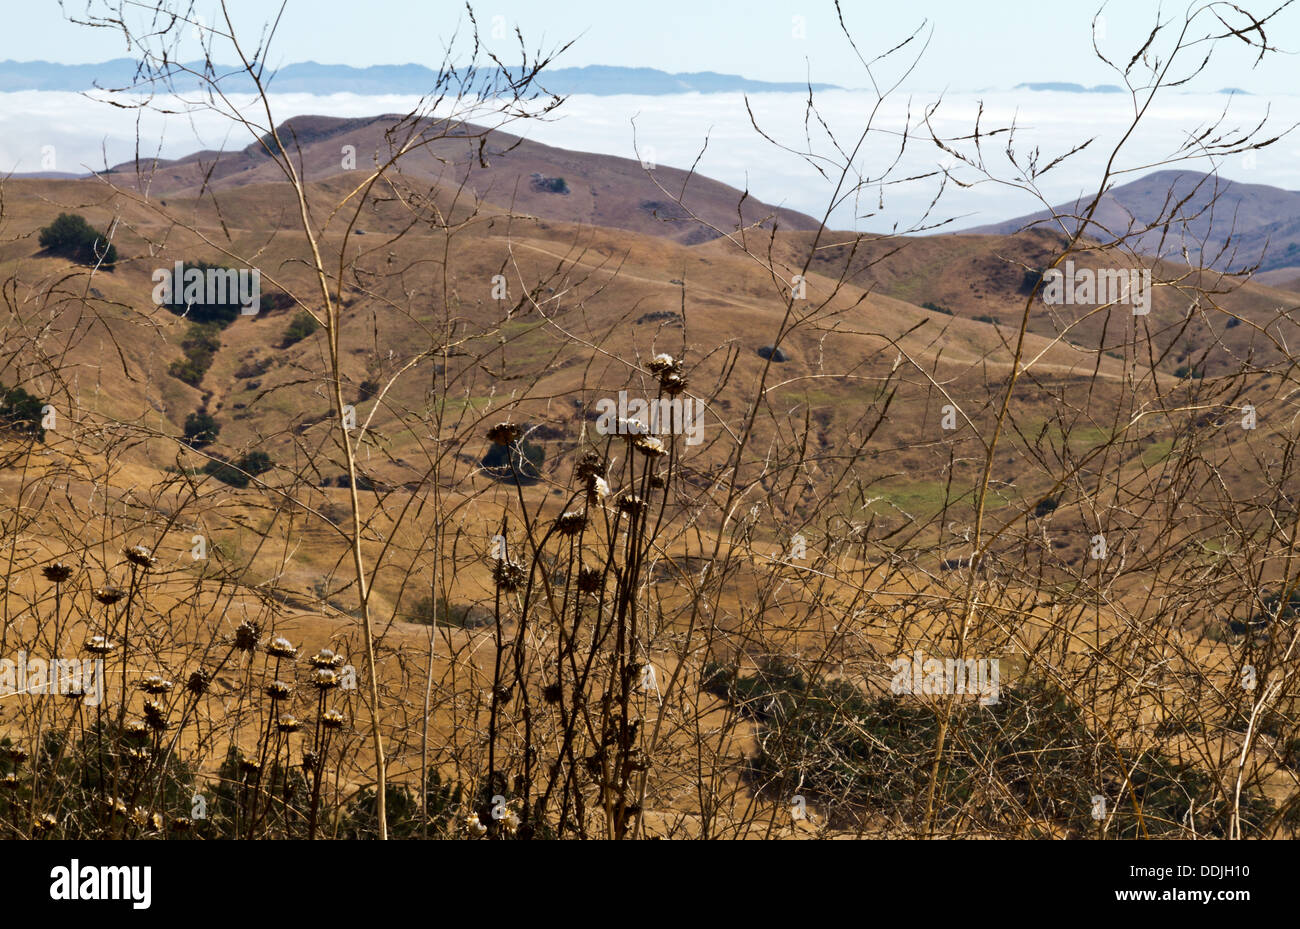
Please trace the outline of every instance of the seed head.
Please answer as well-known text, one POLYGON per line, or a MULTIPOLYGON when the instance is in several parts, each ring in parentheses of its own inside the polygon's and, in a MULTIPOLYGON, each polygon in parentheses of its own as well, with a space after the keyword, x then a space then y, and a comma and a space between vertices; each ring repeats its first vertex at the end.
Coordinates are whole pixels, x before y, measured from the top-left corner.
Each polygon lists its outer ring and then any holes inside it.
POLYGON ((164 708, 158 703, 152 700, 146 700, 144 704, 143 712, 146 724, 152 729, 159 732, 164 731, 168 728, 168 723, 166 717, 164 708))
POLYGON ((108 654, 115 650, 116 644, 112 642, 105 637, 100 635, 91 636, 86 642, 84 646, 86 650, 92 654, 103 656, 108 654))
POLYGON ((483 824, 479 815, 477 812, 471 812, 464 817, 463 824, 470 837, 476 838, 481 837, 487 833, 487 827, 483 824))
POLYGON ((126 592, 120 588, 109 586, 98 588, 93 591, 94 598, 100 603, 106 605, 111 605, 116 603, 125 597, 126 592))
POLYGON ((631 516, 639 515, 645 508, 645 501, 637 495, 633 494, 626 494, 618 499, 618 507, 620 511, 631 516))
POLYGON ((670 354, 663 353, 659 353, 648 363, 647 367, 651 373, 660 374, 671 370, 675 368, 677 363, 670 354))
POLYGON ((279 701, 287 699, 292 695, 293 690, 293 686, 283 681, 277 680, 266 686, 265 692, 272 701, 279 701))
POLYGON ((207 692, 210 687, 211 681, 211 676, 205 671, 200 669, 191 673, 186 683, 185 688, 189 693, 195 696, 201 696, 207 692))
POLYGON ((162 695, 170 692, 173 688, 173 682, 158 675, 150 675, 138 684, 139 689, 151 695, 162 695))
POLYGON ((508 592, 517 590, 524 584, 527 575, 523 566, 515 562, 505 559, 501 559, 496 562, 493 573, 496 585, 500 590, 508 592))
POLYGON ((578 576, 577 583, 578 589, 583 592, 592 593, 600 591, 604 585, 604 572, 600 570, 587 568, 580 568, 578 576))
POLYGON ((257 648, 260 636, 260 626, 256 621, 245 619, 237 626, 234 635, 234 645, 236 649, 247 652, 252 652, 257 648))
POLYGON ((266 649, 267 653, 273 657, 284 659, 296 659, 297 655, 297 651, 285 637, 276 637, 267 645, 266 649))
POLYGON ((574 536, 580 533, 587 523, 587 517, 584 511, 566 511, 559 516, 556 521, 556 530, 563 536, 574 536))
POLYGON ((331 668, 318 668, 313 671, 311 678, 311 684, 321 691, 327 691, 337 686, 339 682, 337 672, 331 668))
POLYGON ((634 447, 645 456, 653 458, 662 456, 666 454, 667 450, 662 441, 655 436, 647 435, 643 435, 635 438, 633 442, 634 447))
POLYGON ((124 550, 124 554, 128 561, 134 565, 147 569, 151 568, 155 565, 156 561, 149 548, 142 545, 135 545, 124 550))
POLYGON ((674 371, 661 375, 660 382, 662 388, 665 393, 671 396, 675 396, 685 391, 688 385, 688 380, 682 375, 674 371))
POLYGON ((293 733, 298 732, 301 728, 301 721, 291 715, 280 717, 278 721, 278 730, 282 733, 293 733))
POLYGON ((327 710, 321 717, 321 722, 325 729, 339 730, 343 728, 346 722, 346 718, 343 713, 337 710, 327 710))
POLYGON ((327 648, 323 648, 309 660, 313 667, 317 669, 335 669, 341 667, 344 660, 342 656, 337 655, 331 650, 327 648))
POLYGON ((59 584, 65 582, 72 575, 72 569, 69 565, 59 562, 55 562, 42 568, 42 573, 45 578, 52 583, 59 584))

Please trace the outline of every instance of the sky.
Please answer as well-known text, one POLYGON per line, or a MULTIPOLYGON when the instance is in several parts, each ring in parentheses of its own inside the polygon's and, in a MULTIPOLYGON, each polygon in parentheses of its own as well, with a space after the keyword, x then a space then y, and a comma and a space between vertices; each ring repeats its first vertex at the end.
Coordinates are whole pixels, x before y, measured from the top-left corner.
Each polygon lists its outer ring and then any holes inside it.
MULTIPOLYGON (((1130 95, 1013 91, 1022 82, 1061 81, 1089 86, 1121 81, 1093 56, 1090 24, 1099 7, 1055 1, 844 0, 845 18, 867 60, 906 39, 920 25, 927 45, 916 68, 877 114, 877 128, 856 162, 865 176, 878 178, 895 157, 895 141, 906 128, 913 141, 889 177, 911 177, 947 165, 967 181, 980 181, 923 140, 922 112, 942 97, 935 123, 940 133, 962 134, 980 118, 982 127, 1018 125, 1017 148, 1023 155, 1040 146, 1043 163, 1093 135, 1097 142, 1040 181, 1041 197, 1058 204, 1089 192, 1134 115, 1130 95)), ((533 51, 576 40, 554 65, 616 64, 679 71, 709 70, 769 81, 811 81, 866 88, 871 78, 839 31, 833 2, 708 1, 625 2, 488 0, 476 9, 484 41, 506 61, 518 60, 509 35, 518 24, 533 51)), ((575 150, 640 158, 650 148, 657 163, 687 168, 702 153, 697 170, 775 204, 821 216, 835 187, 798 156, 781 151, 753 131, 744 99, 736 94, 571 97, 550 119, 512 126, 538 142, 575 150)), ((245 130, 184 100, 157 99, 153 110, 121 109, 80 93, 0 93, 0 172, 86 171, 134 158, 137 133, 145 155, 178 158, 200 149, 242 148, 252 140, 245 130)), ((1132 179, 1154 168, 1229 107, 1228 125, 1251 128, 1268 117, 1272 135, 1300 122, 1299 1, 1276 21, 1269 38, 1284 52, 1254 69, 1245 45, 1234 40, 1218 45, 1209 71, 1191 85, 1165 90, 1115 162, 1132 179), (1216 94, 1223 87, 1243 88, 1247 96, 1216 94)), ((447 0, 290 0, 269 56, 272 65, 306 61, 357 66, 416 63, 437 67, 453 31, 465 24, 464 7, 447 0)), ((936 190, 933 181, 871 187, 835 208, 833 226, 882 232, 953 217, 952 229, 1003 220, 1042 208, 1042 201, 1006 183, 949 186, 936 214, 926 215, 936 190)), ((54 0, 7 1, 0 59, 93 63, 130 54, 119 32, 69 24, 54 0)), ((418 101, 398 96, 275 94, 275 122, 297 115, 369 116, 408 111, 418 101)), ((1300 191, 1299 130, 1257 155, 1231 157, 1217 166, 1225 178, 1300 191)), ((1149 34, 1158 5, 1148 0, 1125 0, 1104 8, 1097 41, 1103 52, 1125 62, 1149 34)), ((747 100, 763 127, 792 149, 804 146, 804 95, 763 93, 747 100)), ((854 138, 877 101, 870 91, 844 90, 817 95, 820 112, 841 138, 854 138)), ((229 0, 239 34, 255 37, 279 3, 229 0)), ((993 170, 1005 178, 1015 173, 1001 156, 1005 135, 985 150, 993 170)), ((899 80, 910 58, 872 72, 884 85, 899 80)), ((105 9, 101 0, 65 0, 67 15, 105 9)), ((197 0, 195 7, 210 25, 218 22, 214 0, 197 0)), ((1184 16, 1185 5, 1166 2, 1162 21, 1184 16)), ((198 50, 188 31, 181 58, 195 57, 198 50)), ((835 154, 822 137, 812 145, 821 156, 835 154)), ((1209 171, 1209 163, 1185 163, 1172 166, 1209 171)), ((235 60, 219 49, 218 62, 235 60)))
MULTIPOLYGON (((670 72, 712 70, 762 80, 823 82, 851 88, 869 87, 870 79, 839 30, 835 5, 829 0, 647 0, 615 3, 605 0, 486 0, 474 6, 486 47, 504 56, 519 57, 514 28, 522 30, 530 51, 574 43, 555 63, 559 66, 606 64, 653 67, 670 72)), ((1158 12, 1166 20, 1183 18, 1185 5, 1154 0, 1116 0, 1108 4, 1054 0, 888 0, 843 0, 844 19, 868 58, 898 43, 920 28, 929 47, 905 89, 975 91, 1034 81, 1065 81, 1089 85, 1118 82, 1113 71, 1096 59, 1091 46, 1091 21, 1099 11, 1105 20, 1098 39, 1102 52, 1125 56, 1142 44, 1158 12)), ((358 66, 413 63, 436 65, 445 42, 466 19, 463 4, 447 0, 289 0, 270 56, 273 65, 305 61, 358 66)), ((93 63, 128 54, 121 32, 73 25, 64 18, 104 9, 104 0, 5 2, 5 28, 0 35, 0 59, 93 63)), ((1213 91, 1228 85, 1263 94, 1294 87, 1300 48, 1299 5, 1281 13, 1270 37, 1290 53, 1253 69, 1248 48, 1239 42, 1193 89, 1213 91)), ((271 0, 227 0, 232 17, 244 35, 255 35, 280 6, 271 0)), ((209 23, 221 22, 217 0, 195 0, 194 10, 209 23)), ((1271 4, 1241 0, 1256 12, 1271 4)))

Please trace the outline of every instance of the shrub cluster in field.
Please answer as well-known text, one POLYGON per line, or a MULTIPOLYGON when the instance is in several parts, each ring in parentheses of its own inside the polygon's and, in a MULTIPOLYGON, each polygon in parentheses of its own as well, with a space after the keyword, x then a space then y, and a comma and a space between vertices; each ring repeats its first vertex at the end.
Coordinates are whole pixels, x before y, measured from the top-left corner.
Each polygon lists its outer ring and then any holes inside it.
MULTIPOLYGON (((963 703, 956 708, 948 768, 936 801, 942 817, 966 822, 971 829, 999 832, 1030 822, 1082 836, 1097 830, 1091 797, 1104 796, 1113 812, 1106 834, 1117 838, 1181 837, 1192 824, 1201 836, 1228 837, 1233 803, 1204 771, 1191 764, 1177 764, 1155 749, 1130 752, 1095 745, 1083 712, 1057 686, 1033 678, 1004 689, 997 704, 963 703)), ((820 802, 840 820, 878 818, 887 823, 915 825, 921 818, 938 722, 934 709, 906 696, 873 696, 846 681, 810 678, 785 661, 770 661, 748 676, 716 663, 705 668, 705 689, 728 700, 760 724, 759 750, 750 762, 749 779, 760 794, 786 801, 796 793, 820 802)), ((1264 836, 1278 811, 1264 795, 1247 789, 1241 800, 1241 825, 1245 836, 1264 836)))

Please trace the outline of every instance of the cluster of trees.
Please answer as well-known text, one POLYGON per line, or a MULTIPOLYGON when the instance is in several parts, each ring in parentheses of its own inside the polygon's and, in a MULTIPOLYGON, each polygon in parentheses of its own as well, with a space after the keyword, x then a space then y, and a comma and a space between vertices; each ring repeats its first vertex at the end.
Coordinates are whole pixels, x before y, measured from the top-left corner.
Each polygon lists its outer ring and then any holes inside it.
POLYGON ((87 265, 98 265, 106 270, 113 270, 118 257, 116 247, 109 242, 107 236, 97 231, 79 214, 62 213, 49 225, 39 231, 39 245, 50 253, 87 265))

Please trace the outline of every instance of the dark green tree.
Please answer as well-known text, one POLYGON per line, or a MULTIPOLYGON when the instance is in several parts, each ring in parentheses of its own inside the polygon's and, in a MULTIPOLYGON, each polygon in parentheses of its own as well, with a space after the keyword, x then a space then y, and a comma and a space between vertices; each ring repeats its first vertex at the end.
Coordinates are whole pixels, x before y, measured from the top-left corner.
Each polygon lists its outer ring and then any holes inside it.
POLYGON ((62 213, 50 224, 39 231, 39 241, 41 247, 54 254, 88 265, 98 264, 106 270, 112 270, 117 259, 117 250, 102 233, 97 231, 79 214, 62 213))

